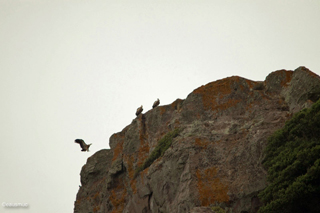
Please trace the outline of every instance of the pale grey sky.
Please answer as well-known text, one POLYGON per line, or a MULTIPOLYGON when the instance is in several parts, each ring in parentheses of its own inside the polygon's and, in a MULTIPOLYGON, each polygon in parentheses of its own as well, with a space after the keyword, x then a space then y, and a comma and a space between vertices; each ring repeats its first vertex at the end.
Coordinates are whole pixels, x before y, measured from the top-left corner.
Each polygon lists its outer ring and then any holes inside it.
POLYGON ((0 212, 41 212, 52 213, 73 211, 73 206, 80 181, 79 173, 87 158, 100 149, 109 148, 109 137, 114 133, 120 131, 135 118, 135 111, 140 105, 144 105, 144 112, 150 110, 154 101, 159 97, 162 105, 171 103, 177 98, 184 98, 197 87, 212 81, 234 75, 241 76, 253 80, 264 80, 267 74, 278 69, 294 69, 303 65, 320 75, 320 0, 195 0, 145 1, 139 0, 117 1, 103 0, 0 0, 0 96, 1 100, 0 113, 1 118, 0 181, 0 212), (88 143, 93 143, 90 153, 81 153, 79 145, 74 143, 75 138, 82 138, 88 143), (29 209, 10 209, 2 206, 2 202, 11 203, 29 203, 29 209))

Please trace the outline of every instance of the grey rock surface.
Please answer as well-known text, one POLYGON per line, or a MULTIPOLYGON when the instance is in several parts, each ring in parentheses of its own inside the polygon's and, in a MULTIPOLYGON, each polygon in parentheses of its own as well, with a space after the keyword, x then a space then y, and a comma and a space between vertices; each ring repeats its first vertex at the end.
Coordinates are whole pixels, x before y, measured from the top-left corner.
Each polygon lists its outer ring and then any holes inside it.
POLYGON ((268 138, 274 131, 284 126, 285 121, 291 118, 293 113, 310 106, 320 97, 320 77, 304 67, 300 67, 294 71, 281 70, 273 72, 267 76, 265 81, 256 82, 236 76, 230 77, 209 83, 196 89, 184 100, 178 99, 169 105, 159 106, 139 116, 120 132, 113 134, 110 138, 110 150, 102 150, 91 156, 81 170, 81 183, 75 203, 74 212, 84 213, 93 212, 155 212, 214 212, 208 207, 218 206, 226 212, 234 213, 247 212, 257 212, 261 204, 257 194, 266 187, 266 172, 261 163, 264 156, 263 152, 268 138), (178 136, 174 138, 171 146, 147 168, 140 172, 136 172, 150 156, 157 146, 160 139, 169 132, 177 128, 181 130, 178 136))

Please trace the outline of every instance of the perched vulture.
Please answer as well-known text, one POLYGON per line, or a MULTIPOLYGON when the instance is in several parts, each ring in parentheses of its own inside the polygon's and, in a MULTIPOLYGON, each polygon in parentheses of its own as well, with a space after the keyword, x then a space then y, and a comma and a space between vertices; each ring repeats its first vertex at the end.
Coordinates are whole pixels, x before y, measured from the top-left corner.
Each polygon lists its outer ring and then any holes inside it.
POLYGON ((152 107, 153 108, 157 107, 160 103, 159 98, 154 102, 154 103, 152 107))
POLYGON ((143 106, 141 105, 142 106, 138 108, 136 112, 136 116, 138 116, 143 110, 143 106))
POLYGON ((89 148, 91 144, 88 144, 88 145, 84 142, 85 141, 81 139, 77 139, 76 138, 75 143, 79 143, 81 148, 83 149, 80 151, 89 151, 89 148))

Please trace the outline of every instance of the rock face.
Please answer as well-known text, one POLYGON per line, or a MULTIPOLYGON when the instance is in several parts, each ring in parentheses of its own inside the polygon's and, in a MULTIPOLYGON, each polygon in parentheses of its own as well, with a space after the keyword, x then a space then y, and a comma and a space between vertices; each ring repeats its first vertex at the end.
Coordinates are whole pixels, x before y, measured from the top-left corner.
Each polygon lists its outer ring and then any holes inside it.
POLYGON ((281 70, 273 72, 267 76, 265 81, 257 82, 235 76, 209 83, 196 89, 184 100, 178 99, 169 105, 157 107, 145 113, 141 114, 119 133, 113 134, 110 138, 110 150, 100 150, 88 159, 81 171, 81 183, 75 203, 74 212, 82 213, 95 212, 155 212, 214 212, 214 208, 222 209, 226 212, 238 213, 243 212, 256 212, 262 204, 257 196, 266 185, 266 172, 260 163, 264 156, 263 151, 266 145, 267 137, 282 126, 294 113, 310 105, 320 98, 320 77, 304 67, 300 67, 294 71, 281 70), (180 133, 174 138, 169 148, 145 169, 138 172, 141 167, 158 145, 159 139, 178 128, 180 133))

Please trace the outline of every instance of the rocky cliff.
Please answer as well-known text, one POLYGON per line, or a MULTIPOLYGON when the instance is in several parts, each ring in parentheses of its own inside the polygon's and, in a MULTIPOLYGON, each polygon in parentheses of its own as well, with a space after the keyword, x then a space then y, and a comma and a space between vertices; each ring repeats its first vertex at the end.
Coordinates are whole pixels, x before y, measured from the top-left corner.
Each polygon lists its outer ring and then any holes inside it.
POLYGON ((235 76, 209 83, 196 89, 184 100, 178 99, 169 105, 158 107, 138 116, 126 127, 121 132, 113 134, 110 138, 110 149, 100 150, 89 158, 81 171, 81 183, 75 203, 74 212, 82 213, 95 212, 169 212, 213 212, 214 207, 218 211, 233 212, 256 212, 261 205, 257 194, 266 187, 266 172, 261 164, 267 137, 282 126, 294 113, 310 105, 320 98, 320 77, 304 67, 300 67, 293 71, 281 70, 273 72, 266 77, 265 81, 258 82, 235 76))

